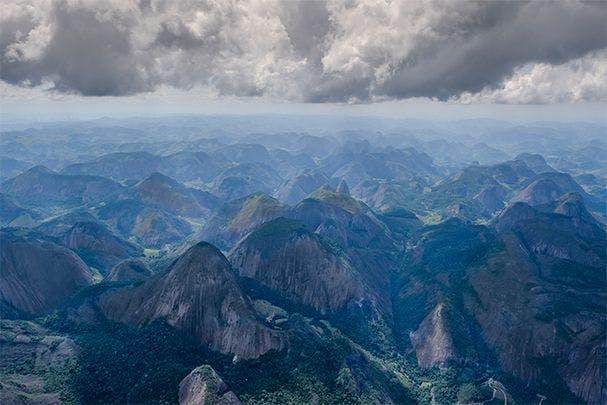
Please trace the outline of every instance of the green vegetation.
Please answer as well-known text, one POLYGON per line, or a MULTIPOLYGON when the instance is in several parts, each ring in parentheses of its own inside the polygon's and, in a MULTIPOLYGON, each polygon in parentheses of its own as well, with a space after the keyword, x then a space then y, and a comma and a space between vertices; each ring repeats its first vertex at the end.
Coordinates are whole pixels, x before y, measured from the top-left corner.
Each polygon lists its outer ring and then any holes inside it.
POLYGON ((93 274, 93 284, 96 284, 102 281, 104 277, 97 268, 93 267, 89 267, 91 271, 93 274))
POLYGON ((164 323, 158 322, 139 329, 131 328, 118 324, 107 322, 94 327, 64 324, 73 335, 80 348, 77 367, 72 372, 69 384, 79 401, 86 404, 101 403, 176 403, 177 399, 179 382, 196 367, 215 356, 204 350, 196 343, 164 323))
POLYGON ((277 306, 273 305, 269 302, 265 300, 259 299, 261 300, 254 300, 253 304, 255 311, 264 317, 267 321, 271 321, 273 322, 277 320, 284 319, 288 318, 288 313, 283 309, 277 306))
POLYGON ((286 238, 304 235, 309 233, 301 222, 294 220, 281 217, 265 223, 249 235, 248 240, 254 243, 267 243, 271 241, 275 243, 286 238))
MULTIPOLYGON (((135 328, 111 322, 103 322, 96 324, 79 324, 71 322, 64 315, 48 319, 47 323, 57 330, 71 335, 80 348, 76 366, 70 372, 58 377, 56 384, 63 384, 64 391, 81 403, 137 403, 156 404, 177 402, 179 382, 193 370, 209 374, 211 366, 243 402, 249 404, 298 404, 314 402, 321 404, 362 404, 387 402, 388 398, 397 403, 432 403, 432 398, 439 403, 454 403, 461 398, 477 398, 488 375, 476 375, 467 369, 421 370, 414 359, 395 353, 375 354, 355 343, 325 321, 315 321, 292 313, 284 326, 292 334, 289 351, 271 352, 257 359, 232 362, 231 356, 226 356, 207 350, 196 342, 163 322, 158 321, 146 326, 135 328)), ((283 311, 267 302, 256 302, 259 306, 284 315, 283 311)), ((97 289, 91 294, 98 294, 101 290, 97 289)))
POLYGON ((36 225, 36 221, 33 219, 31 217, 28 213, 25 213, 12 220, 8 226, 15 227, 32 227, 36 225))
POLYGON ((364 211, 369 208, 361 202, 349 196, 338 193, 333 190, 329 188, 323 187, 312 194, 309 198, 318 200, 323 201, 328 203, 339 207, 351 213, 356 214, 364 211))
POLYGON ((76 399, 69 383, 75 363, 75 355, 70 341, 66 337, 49 335, 47 330, 30 321, 0 320, 0 397, 9 403, 16 397, 33 403, 44 402, 45 398, 56 398, 67 404, 75 403, 76 399))
POLYGON ((396 377, 387 375, 378 363, 365 360, 365 355, 345 337, 325 323, 310 323, 300 316, 292 315, 286 326, 296 332, 288 351, 267 354, 257 359, 232 362, 230 357, 206 350, 191 339, 161 321, 139 328, 134 328, 111 322, 104 322, 93 325, 72 323, 64 317, 51 318, 48 322, 51 326, 73 336, 80 348, 77 365, 70 374, 67 386, 81 403, 174 403, 177 399, 179 382, 193 370, 203 364, 212 366, 236 394, 247 403, 306 403, 317 397, 320 404, 362 403, 380 402, 386 395, 400 402, 410 402, 412 398, 396 377))
POLYGON ((158 249, 145 248, 144 251, 144 255, 148 258, 156 258, 160 257, 161 253, 162 252, 158 249))
POLYGON ((181 219, 189 224, 192 230, 192 233, 196 234, 202 230, 205 224, 204 221, 196 220, 191 218, 181 217, 179 218, 181 219))

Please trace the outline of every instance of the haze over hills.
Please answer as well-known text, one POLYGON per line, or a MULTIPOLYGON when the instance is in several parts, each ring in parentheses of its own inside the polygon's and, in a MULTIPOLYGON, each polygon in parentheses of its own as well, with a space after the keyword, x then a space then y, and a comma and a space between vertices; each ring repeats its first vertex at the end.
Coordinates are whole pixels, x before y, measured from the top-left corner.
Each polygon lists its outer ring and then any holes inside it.
POLYGON ((472 405, 603 405, 607 398, 607 1, 370 0, 256 1, 150 0, 2 0, 0 43, 0 404, 363 405, 375 404, 472 405))
MULTIPOLYGON (((173 136, 170 144, 143 119, 54 124, 45 128, 2 133, 3 164, 8 168, 1 184, 2 258, 0 305, 2 318, 38 323, 36 332, 71 339, 77 347, 74 363, 56 368, 71 378, 61 381, 61 393, 85 402, 207 401, 210 397, 221 403, 307 402, 314 395, 326 402, 395 403, 476 403, 490 400, 532 404, 545 395, 545 403, 578 402, 597 404, 607 401, 606 290, 607 237, 605 232, 607 171, 602 153, 589 153, 589 148, 603 148, 607 127, 594 126, 575 140, 560 136, 572 127, 547 123, 532 126, 536 136, 522 147, 519 134, 531 129, 495 122, 454 122, 452 128, 420 122, 391 129, 311 132, 254 131, 249 134, 234 130, 233 122, 245 122, 244 118, 226 117, 225 133, 218 139, 206 124, 219 118, 167 120, 167 132, 178 133, 184 120, 200 129, 173 136), (60 131, 65 142, 58 144, 58 158, 38 154, 60 131), (157 370, 145 375, 130 363, 157 370), (100 155, 82 154, 85 148, 100 155)), ((12 369, 12 378, 29 378, 12 369)))

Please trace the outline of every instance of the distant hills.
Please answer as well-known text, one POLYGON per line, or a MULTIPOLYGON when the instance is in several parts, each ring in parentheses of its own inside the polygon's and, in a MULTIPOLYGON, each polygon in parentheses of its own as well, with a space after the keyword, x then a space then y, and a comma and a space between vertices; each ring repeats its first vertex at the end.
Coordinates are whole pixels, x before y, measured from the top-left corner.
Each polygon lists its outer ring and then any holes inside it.
MULTIPOLYGON (((15 361, 0 360, 0 376, 11 376, 0 384, 0 398, 13 398, 27 391, 34 397, 89 403, 366 403, 539 403, 606 403, 607 309, 606 166, 600 126, 512 126, 495 122, 461 122, 453 124, 364 125, 354 131, 329 127, 310 133, 287 128, 270 130, 263 124, 228 118, 225 129, 209 118, 207 129, 186 126, 199 121, 185 117, 158 127, 139 119, 124 123, 142 128, 88 123, 5 132, 0 140, 0 353, 15 361), (31 345, 54 354, 53 360, 23 364, 20 353, 31 345), (70 346, 62 349, 46 344, 47 338, 70 346), (16 381, 36 381, 36 387, 16 381)), ((301 121, 296 128, 315 126, 301 121)))

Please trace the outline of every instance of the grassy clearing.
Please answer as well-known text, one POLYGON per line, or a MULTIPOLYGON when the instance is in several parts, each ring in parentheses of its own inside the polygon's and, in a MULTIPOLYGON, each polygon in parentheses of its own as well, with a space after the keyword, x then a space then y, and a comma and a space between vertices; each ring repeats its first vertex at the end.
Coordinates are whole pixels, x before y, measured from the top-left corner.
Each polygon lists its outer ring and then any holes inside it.
POLYGON ((159 249, 155 249, 145 248, 144 250, 144 254, 146 258, 157 258, 161 256, 161 252, 159 249))

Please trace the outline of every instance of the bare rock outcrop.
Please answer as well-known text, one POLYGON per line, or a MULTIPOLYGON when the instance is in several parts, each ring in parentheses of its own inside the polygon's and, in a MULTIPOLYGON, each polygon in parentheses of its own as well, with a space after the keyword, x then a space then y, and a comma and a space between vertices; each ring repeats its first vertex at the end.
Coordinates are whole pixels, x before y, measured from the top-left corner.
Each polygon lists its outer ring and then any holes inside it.
POLYGON ((145 280, 152 275, 152 273, 147 265, 142 261, 138 259, 127 259, 114 266, 110 272, 105 278, 104 281, 113 282, 121 282, 145 280))
MULTIPOLYGON (((465 332, 461 330, 464 326, 457 317, 453 309, 440 301, 435 307, 431 313, 424 319, 416 331, 410 333, 410 337, 419 365, 425 368, 430 368, 435 366, 444 367, 455 364, 464 364, 469 361, 476 360, 476 356, 472 358, 461 352, 467 349, 460 338, 465 332)), ((468 349, 468 354, 472 351, 468 349)))
POLYGON ((115 235, 103 225, 97 222, 77 222, 70 230, 65 233, 61 239, 62 244, 67 247, 78 253, 81 258, 91 266, 98 269, 105 275, 115 265, 121 261, 130 257, 143 255, 142 249, 125 240, 122 239, 115 235))
POLYGON ((257 321, 248 300, 243 294, 227 259, 214 247, 207 243, 202 242, 192 247, 173 263, 168 272, 153 278, 142 285, 121 289, 110 293, 101 299, 100 303, 102 310, 108 318, 133 325, 145 324, 161 318, 174 327, 187 333, 220 352, 233 354, 240 358, 255 358, 271 350, 280 350, 284 346, 285 338, 281 332, 270 329, 257 321))
POLYGON ((9 309, 30 315, 40 315, 48 313, 62 304, 73 294, 78 290, 92 283, 93 278, 91 270, 85 264, 74 252, 56 244, 37 237, 36 235, 20 234, 20 230, 3 230, 0 234, 0 312, 11 312, 9 309))
POLYGON ((558 199, 568 193, 577 193, 583 198, 586 204, 590 204, 591 208, 596 208, 596 199, 584 191, 584 190, 569 174, 557 172, 547 172, 539 175, 526 187, 512 198, 510 202, 525 202, 530 205, 535 206, 549 203, 558 199))
POLYGON ((350 191, 346 181, 345 180, 341 180, 336 190, 336 192, 343 195, 348 196, 350 195, 350 191))
POLYGON ((0 403, 14 405, 59 405, 65 403, 63 387, 67 385, 68 379, 77 363, 77 354, 79 349, 74 341, 68 337, 56 334, 31 321, 17 320, 0 320, 0 372, 2 376, 0 380, 0 403))
POLYGON ((607 370, 606 318, 604 310, 606 277, 605 269, 607 234, 585 209, 580 196, 567 195, 554 202, 534 208, 522 203, 514 204, 494 222, 505 250, 487 259, 481 267, 470 270, 470 283, 478 303, 472 309, 486 340, 495 350, 504 369, 524 380, 536 384, 547 384, 561 379, 571 392, 589 403, 605 403, 607 396, 605 377, 607 370))
POLYGON ((322 312, 332 311, 341 307, 351 300, 361 296, 363 289, 347 257, 336 254, 315 235, 306 230, 300 222, 283 218, 279 218, 263 225, 243 239, 230 253, 230 260, 241 275, 255 280, 295 302, 312 307, 322 312))
POLYGON ((284 215, 286 207, 277 200, 264 193, 259 192, 237 200, 225 204, 211 217, 198 236, 199 239, 209 241, 222 249, 231 249, 239 240, 256 227, 263 223, 284 215))
POLYGON ((565 387, 582 401, 594 404, 605 403, 607 392, 605 381, 607 370, 606 318, 604 310, 606 277, 604 269, 607 235, 584 207, 581 196, 568 195, 556 201, 536 207, 520 202, 511 205, 488 228, 452 220, 427 228, 418 243, 408 254, 405 276, 397 307, 399 328, 416 330, 408 335, 421 367, 449 366, 453 363, 468 364, 480 361, 492 363, 543 393, 550 387, 565 387), (409 310, 414 305, 418 308, 433 308, 426 313, 409 310))
POLYGON ((203 365, 195 369, 179 383, 179 405, 238 405, 242 403, 238 398, 229 388, 213 368, 207 365, 203 365))

